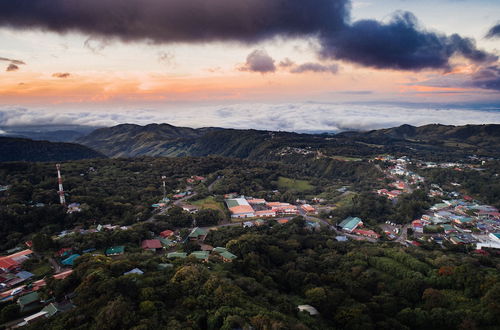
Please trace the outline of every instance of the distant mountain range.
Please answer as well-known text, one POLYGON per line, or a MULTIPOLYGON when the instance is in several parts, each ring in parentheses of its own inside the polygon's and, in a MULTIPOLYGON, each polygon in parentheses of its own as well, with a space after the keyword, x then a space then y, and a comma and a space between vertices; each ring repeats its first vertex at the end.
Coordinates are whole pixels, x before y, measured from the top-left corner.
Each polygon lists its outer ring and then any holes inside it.
POLYGON ((3 137, 0 137, 0 162, 13 161, 64 161, 85 159, 92 158, 103 158, 106 157, 102 154, 82 145, 70 143, 62 143, 43 141, 36 141, 28 139, 3 137))
MULTIPOLYGON (((437 158, 459 158, 473 154, 498 158, 500 147, 500 125, 479 125, 451 126, 434 124, 418 127, 403 125, 399 127, 361 132, 344 132, 337 134, 304 134, 284 132, 215 128, 211 127, 197 129, 173 126, 168 124, 152 124, 144 126, 132 124, 123 124, 113 127, 96 129, 89 134, 77 138, 74 144, 4 138, 0 139, 0 161, 13 160, 28 160, 41 161, 92 158, 107 156, 112 157, 160 156, 164 157, 203 156, 213 155, 258 160, 295 162, 305 158, 323 158, 336 159, 340 156, 355 157, 362 157, 385 153, 400 153, 437 158)), ((71 133, 62 130, 58 133, 67 138, 71 133)), ((54 130, 51 134, 58 135, 54 130)))
POLYGON ((0 126, 0 132, 3 132, 0 136, 9 137, 25 138, 35 140, 44 140, 52 142, 74 142, 76 139, 87 135, 99 127, 92 126, 72 125, 26 125, 22 126, 0 126))
POLYGON ((153 124, 144 126, 126 124, 113 127, 99 129, 84 137, 77 139, 76 142, 97 150, 110 157, 161 156, 173 157, 178 156, 200 156, 215 155, 262 160, 278 160, 294 152, 306 154, 318 151, 322 155, 345 155, 360 156, 386 152, 421 152, 426 153, 439 152, 447 154, 465 154, 498 155, 500 144, 500 125, 470 125, 462 126, 428 125, 420 127, 405 125, 399 127, 365 132, 346 132, 335 135, 329 134, 300 134, 296 133, 214 128, 205 128, 197 129, 178 127, 166 124, 153 124))

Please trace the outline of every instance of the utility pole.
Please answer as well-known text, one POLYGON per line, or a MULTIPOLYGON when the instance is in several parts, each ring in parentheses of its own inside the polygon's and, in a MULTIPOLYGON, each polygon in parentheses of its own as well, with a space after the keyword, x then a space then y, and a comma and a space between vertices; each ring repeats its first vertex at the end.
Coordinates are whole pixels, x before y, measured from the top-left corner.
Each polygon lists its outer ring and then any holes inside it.
POLYGON ((66 205, 63 186, 61 173, 60 170, 60 164, 56 164, 56 166, 58 178, 59 191, 58 192, 60 199, 60 204, 64 206, 66 205))

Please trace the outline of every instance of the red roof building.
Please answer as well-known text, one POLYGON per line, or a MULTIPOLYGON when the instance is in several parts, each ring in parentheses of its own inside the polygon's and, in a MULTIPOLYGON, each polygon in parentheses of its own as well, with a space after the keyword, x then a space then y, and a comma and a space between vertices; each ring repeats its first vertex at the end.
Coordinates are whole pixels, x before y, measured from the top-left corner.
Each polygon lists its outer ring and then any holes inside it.
POLYGON ((154 239, 152 240, 144 240, 142 243, 141 247, 146 250, 151 250, 162 249, 162 245, 160 241, 161 240, 154 239))
POLYGON ((162 231, 160 234, 161 237, 166 238, 170 237, 170 236, 174 235, 174 232, 171 230, 164 230, 166 231, 162 231))
POLYGON ((355 229, 353 232, 354 233, 362 236, 374 238, 379 238, 380 236, 380 235, 372 230, 355 229))

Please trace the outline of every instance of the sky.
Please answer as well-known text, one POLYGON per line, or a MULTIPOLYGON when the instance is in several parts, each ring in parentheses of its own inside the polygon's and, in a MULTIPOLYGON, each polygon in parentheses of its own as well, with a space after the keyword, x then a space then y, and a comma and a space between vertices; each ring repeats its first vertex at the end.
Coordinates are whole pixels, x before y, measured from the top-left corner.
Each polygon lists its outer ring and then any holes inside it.
POLYGON ((500 123, 500 2, 495 0, 309 0, 85 0, 0 0, 0 126, 38 124, 113 125, 126 122, 145 124, 153 122, 195 127, 213 126, 298 131, 369 129, 395 126, 405 123, 416 125, 435 123, 459 125, 465 124, 500 123))

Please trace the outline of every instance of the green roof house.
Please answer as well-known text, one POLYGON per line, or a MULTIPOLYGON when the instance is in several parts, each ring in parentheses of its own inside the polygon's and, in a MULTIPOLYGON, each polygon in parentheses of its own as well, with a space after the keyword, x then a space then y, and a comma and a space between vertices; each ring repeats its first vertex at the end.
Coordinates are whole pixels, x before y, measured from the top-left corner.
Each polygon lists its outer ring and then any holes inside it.
POLYGON ((189 235, 189 239, 193 240, 198 239, 199 239, 204 236, 206 236, 207 232, 207 231, 201 228, 197 227, 193 229, 189 235))
POLYGON ((113 256, 120 255, 124 254, 125 248, 124 246, 113 246, 115 247, 108 248, 105 252, 106 256, 113 256))
POLYGON ((196 258, 200 260, 207 261, 208 261, 209 253, 209 251, 195 251, 191 253, 190 256, 194 256, 196 258))
POLYGON ((220 253, 220 255, 222 258, 224 262, 232 262, 235 258, 236 260, 237 256, 228 251, 223 251, 225 252, 220 253))
POLYGON ((219 254, 228 250, 224 247, 215 247, 212 251, 216 253, 220 253, 219 254))
POLYGON ((34 307, 39 303, 40 299, 38 294, 39 293, 35 291, 30 293, 29 293, 20 297, 19 298, 17 302, 20 307, 21 311, 25 311, 34 307))

